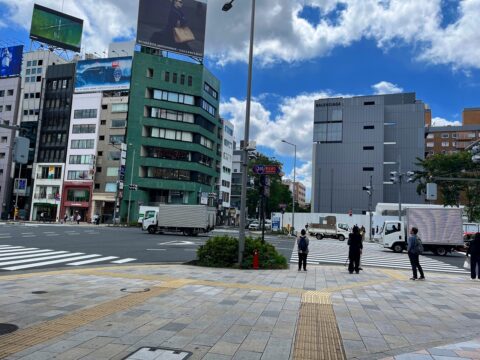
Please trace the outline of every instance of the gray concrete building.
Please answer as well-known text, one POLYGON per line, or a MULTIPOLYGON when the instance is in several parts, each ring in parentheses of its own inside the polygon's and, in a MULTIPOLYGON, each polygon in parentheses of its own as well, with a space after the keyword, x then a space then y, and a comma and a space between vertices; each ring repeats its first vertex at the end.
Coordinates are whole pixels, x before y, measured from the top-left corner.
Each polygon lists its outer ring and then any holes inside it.
MULTIPOLYGON (((18 173, 12 174, 12 154, 13 140, 15 137, 15 131, 7 129, 0 128, 0 197, 1 215, 3 219, 8 218, 8 215, 13 207, 13 203, 11 198, 12 192, 12 185, 13 177, 18 175, 18 173)), ((3 125, 15 125, 20 101, 20 77, 13 77, 11 78, 4 78, 0 79, 0 120, 3 125)))
MULTIPOLYGON (((364 189, 372 176, 373 189, 373 209, 378 202, 398 202, 398 185, 390 182, 390 171, 398 171, 400 162, 401 172, 416 170, 416 158, 424 158, 426 105, 421 101, 416 99, 415 93, 399 93, 401 94, 362 96, 347 98, 328 98, 315 101, 312 170, 312 212, 333 213, 347 213, 351 210, 355 214, 365 213, 368 209, 368 194, 364 189)), ((416 184, 402 183, 402 203, 424 203, 424 198, 416 193, 416 184)))

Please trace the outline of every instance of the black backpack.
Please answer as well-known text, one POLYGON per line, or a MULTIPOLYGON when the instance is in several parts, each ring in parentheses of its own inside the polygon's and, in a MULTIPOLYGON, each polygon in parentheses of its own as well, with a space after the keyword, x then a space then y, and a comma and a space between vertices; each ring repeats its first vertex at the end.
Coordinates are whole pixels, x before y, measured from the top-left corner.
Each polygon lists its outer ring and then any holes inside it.
POLYGON ((299 251, 304 252, 306 252, 308 249, 307 241, 305 236, 301 236, 299 240, 298 247, 299 251))

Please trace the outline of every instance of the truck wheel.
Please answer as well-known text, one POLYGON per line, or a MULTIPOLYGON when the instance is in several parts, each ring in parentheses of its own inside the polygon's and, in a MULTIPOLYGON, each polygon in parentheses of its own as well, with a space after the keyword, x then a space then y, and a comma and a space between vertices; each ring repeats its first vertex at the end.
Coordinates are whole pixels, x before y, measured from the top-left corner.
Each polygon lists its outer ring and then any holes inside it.
POLYGON ((319 240, 321 240, 323 238, 322 234, 316 234, 316 238, 319 240))
POLYGON ((445 256, 447 255, 447 251, 446 248, 442 247, 437 247, 435 250, 435 254, 441 256, 445 256))
POLYGON ((403 249, 403 246, 400 244, 395 244, 392 249, 395 253, 402 253, 403 249))
POLYGON ((154 226, 149 226, 148 229, 148 233, 151 234, 155 234, 156 231, 154 226))
POLYGON ((342 235, 339 235, 338 238, 339 241, 344 241, 345 239, 346 238, 342 235))

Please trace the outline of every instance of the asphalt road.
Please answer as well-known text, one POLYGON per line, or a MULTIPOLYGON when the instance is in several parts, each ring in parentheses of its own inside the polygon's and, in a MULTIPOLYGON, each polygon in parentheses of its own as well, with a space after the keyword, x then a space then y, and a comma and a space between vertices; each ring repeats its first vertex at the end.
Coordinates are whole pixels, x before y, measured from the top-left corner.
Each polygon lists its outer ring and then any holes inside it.
MULTIPOLYGON (((78 259, 78 261, 92 261, 91 265, 96 265, 131 259, 128 263, 187 262, 196 259, 196 249, 208 240, 210 236, 222 234, 237 235, 239 230, 216 230, 212 233, 191 237, 173 233, 167 234, 149 234, 138 228, 117 228, 100 226, 78 225, 70 224, 66 225, 34 224, 20 225, 0 224, 0 269, 11 266, 18 266, 17 262, 26 263, 35 256, 28 253, 44 250, 77 254, 72 256, 84 257, 95 254, 100 256, 96 258, 116 258, 93 263, 93 257, 84 259, 78 259), (11 253, 22 258, 11 259, 11 253), (1 265, 7 261, 11 264, 1 265), (8 260, 3 258, 8 256, 8 260), (25 259, 26 254, 29 258, 25 259)), ((272 244, 289 260, 291 256, 294 242, 292 238, 271 236, 267 235, 265 239, 272 244)), ((47 262, 56 261, 56 263, 41 265, 40 268, 59 267, 65 266, 61 258, 40 260, 47 262)), ((55 255, 56 256, 64 256, 64 254, 55 255)), ((44 257, 49 257, 47 253, 44 257)))
MULTIPOLYGON (((200 235, 196 237, 190 237, 172 233, 151 235, 138 228, 119 228, 89 225, 31 224, 21 225, 0 223, 0 271, 11 270, 34 270, 78 265, 93 266, 116 263, 151 263, 186 262, 196 259, 196 249, 206 242, 210 236, 222 234, 238 235, 238 229, 218 229, 207 235, 200 235), (41 252, 46 251, 55 252, 53 260, 51 254, 41 252), (32 263, 41 265, 23 268, 32 263), (78 257, 70 261, 62 261, 71 257, 78 257), (41 259, 37 260, 40 255, 41 259)), ((292 237, 266 235, 265 240, 273 244, 290 262, 295 241, 292 237)), ((424 255, 453 266, 462 268, 465 254, 458 253, 448 256, 437 256, 426 253, 424 255)), ((253 236, 260 236, 260 232, 254 232, 253 236)))

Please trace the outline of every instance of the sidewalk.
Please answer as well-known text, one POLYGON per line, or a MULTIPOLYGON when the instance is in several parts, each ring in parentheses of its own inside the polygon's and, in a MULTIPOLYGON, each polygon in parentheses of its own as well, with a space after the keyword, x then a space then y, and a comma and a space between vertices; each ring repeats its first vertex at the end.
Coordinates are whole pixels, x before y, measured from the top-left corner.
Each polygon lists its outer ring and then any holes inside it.
MULTIPOLYGON (((342 266, 310 266, 307 273, 294 270, 263 271, 202 268, 182 265, 130 265, 21 274, 0 273, 0 323, 16 325, 19 330, 0 336, 0 359, 123 359, 143 347, 177 349, 193 355, 188 359, 260 359, 264 360, 301 359, 450 359, 455 354, 465 359, 480 359, 478 341, 480 337, 480 314, 478 310, 480 283, 458 275, 428 274, 425 282, 409 282, 410 272, 367 268, 359 275, 350 275, 342 266), (452 352, 451 348, 440 348, 447 357, 443 357, 433 348, 463 342, 469 343, 457 346, 464 352, 452 352)), ((154 359, 155 351, 146 351, 154 359)), ((0 325, 0 333, 8 327, 0 325)))

